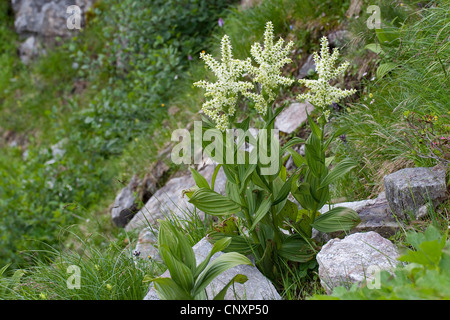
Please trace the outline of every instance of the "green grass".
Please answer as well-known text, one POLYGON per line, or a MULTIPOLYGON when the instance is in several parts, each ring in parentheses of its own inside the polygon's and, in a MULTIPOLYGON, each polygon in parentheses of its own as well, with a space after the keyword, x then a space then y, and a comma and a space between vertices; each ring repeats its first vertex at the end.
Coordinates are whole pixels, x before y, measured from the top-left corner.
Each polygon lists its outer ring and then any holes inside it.
MULTIPOLYGON (((392 46, 382 45, 385 54, 378 57, 379 64, 394 62, 399 66, 382 78, 371 79, 375 74, 367 74, 359 101, 356 101, 336 117, 336 126, 349 125, 351 129, 346 136, 347 144, 338 143, 335 153, 352 157, 360 163, 359 171, 348 178, 346 185, 340 185, 340 196, 357 195, 356 200, 361 196, 376 195, 382 188, 384 175, 408 166, 432 166, 439 163, 439 159, 423 157, 421 155, 431 156, 420 139, 407 140, 414 133, 405 120, 404 112, 414 112, 420 116, 435 115, 443 121, 437 121, 433 126, 444 136, 448 136, 449 131, 448 122, 449 88, 448 74, 450 51, 448 40, 449 21, 448 17, 449 5, 447 1, 437 2, 435 7, 420 10, 416 3, 409 7, 395 6, 395 10, 386 10, 397 17, 396 21, 403 26, 392 27, 400 39, 401 46, 392 46), (354 193, 355 186, 362 191, 354 193)), ((359 48, 378 40, 363 36, 359 44, 359 48)), ((384 28, 389 28, 386 22, 384 28)), ((441 155, 441 159, 446 159, 441 155)))
MULTIPOLYGON (((46 252, 46 260, 37 260, 32 267, 22 269, 20 281, 16 280, 17 276, 4 277, 0 279, 0 299, 30 300, 142 300, 147 293, 148 285, 141 283, 145 275, 157 275, 163 270, 158 263, 142 259, 134 259, 131 245, 124 248, 124 242, 108 240, 109 245, 105 248, 99 248, 92 244, 91 238, 83 239, 71 234, 78 239, 78 244, 81 249, 77 251, 67 250, 62 251, 57 247, 47 247, 46 252), (74 278, 75 273, 80 275, 79 282, 74 278)), ((96 237, 103 237, 101 234, 96 237)))

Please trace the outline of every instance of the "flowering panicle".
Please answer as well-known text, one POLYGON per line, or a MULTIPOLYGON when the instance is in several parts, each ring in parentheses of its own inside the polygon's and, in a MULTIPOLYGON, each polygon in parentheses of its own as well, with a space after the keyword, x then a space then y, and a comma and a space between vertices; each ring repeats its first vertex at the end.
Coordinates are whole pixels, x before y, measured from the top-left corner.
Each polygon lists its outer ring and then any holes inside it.
MULTIPOLYGON (((339 55, 339 51, 335 48, 330 56, 328 45, 328 41, 326 37, 322 37, 321 44, 320 56, 315 52, 313 56, 315 63, 317 72, 319 76, 318 80, 312 80, 300 79, 299 82, 309 88, 310 92, 301 94, 296 98, 299 100, 307 100, 316 107, 323 109, 331 104, 356 92, 356 89, 344 90, 334 87, 329 84, 329 81, 336 78, 340 74, 344 72, 348 68, 349 64, 348 62, 344 62, 336 68, 335 65, 339 55)), ((328 114, 325 114, 326 117, 330 114, 328 109, 328 114)))
POLYGON ((229 124, 229 117, 234 115, 239 94, 251 99, 255 102, 255 108, 264 117, 267 113, 268 105, 274 101, 276 97, 275 90, 281 85, 291 85, 294 80, 281 76, 281 70, 284 65, 292 61, 287 57, 293 45, 292 40, 283 48, 284 40, 280 38, 274 45, 273 25, 270 21, 266 25, 266 30, 264 34, 264 49, 259 43, 255 43, 251 49, 251 53, 254 59, 259 65, 259 67, 254 67, 250 58, 243 60, 233 59, 231 43, 227 35, 222 38, 221 47, 221 53, 222 57, 221 62, 216 61, 211 55, 202 53, 200 56, 217 77, 217 82, 211 83, 203 80, 194 83, 195 86, 206 89, 205 97, 211 98, 203 104, 202 109, 207 116, 208 116, 215 122, 218 129, 225 131, 229 124), (248 74, 253 78, 253 82, 240 80, 244 74, 248 74), (251 92, 256 86, 260 88, 260 92, 251 92))
POLYGON ((225 35, 222 40, 221 45, 221 49, 222 59, 221 64, 217 61, 209 54, 200 53, 200 58, 204 60, 206 64, 213 72, 218 79, 214 84, 203 80, 193 84, 196 86, 206 89, 205 97, 211 97, 211 99, 205 102, 202 107, 203 112, 215 122, 218 129, 225 131, 229 123, 229 116, 234 116, 237 100, 239 93, 243 93, 253 88, 252 83, 238 80, 245 71, 243 62, 232 57, 232 48, 229 38, 225 35))
POLYGON ((281 37, 274 45, 273 24, 269 21, 266 25, 266 29, 264 35, 264 48, 258 43, 253 44, 251 48, 251 53, 255 61, 259 64, 259 68, 253 67, 249 62, 247 65, 248 73, 254 77, 253 81, 260 84, 261 91, 259 94, 253 93, 247 93, 247 96, 251 98, 255 101, 255 107, 260 114, 265 115, 267 111, 268 105, 274 101, 276 97, 275 89, 277 89, 280 85, 284 86, 288 86, 292 84, 294 80, 281 76, 281 71, 284 65, 293 62, 288 56, 294 44, 291 40, 283 49, 284 40, 281 37))

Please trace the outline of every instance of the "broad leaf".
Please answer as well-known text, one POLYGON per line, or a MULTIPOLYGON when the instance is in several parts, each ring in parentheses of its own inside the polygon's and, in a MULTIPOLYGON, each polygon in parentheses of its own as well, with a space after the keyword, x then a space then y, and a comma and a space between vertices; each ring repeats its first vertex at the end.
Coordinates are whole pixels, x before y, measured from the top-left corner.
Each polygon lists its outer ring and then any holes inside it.
POLYGON ((216 253, 222 251, 230 245, 231 241, 231 237, 226 237, 219 240, 214 243, 213 247, 207 256, 198 266, 196 271, 194 275, 195 280, 196 279, 200 273, 204 270, 210 261, 211 257, 216 253))
POLYGON ((388 73, 394 69, 398 67, 398 64, 390 62, 382 64, 377 68, 376 75, 377 79, 381 79, 382 78, 388 73))
POLYGON ((194 192, 194 193, 189 201, 191 203, 201 210, 208 214, 215 215, 227 215, 231 214, 236 213, 241 209, 237 204, 228 198, 223 196, 216 192, 212 190, 205 188, 201 188, 194 192))
POLYGON ((290 261, 302 262, 306 262, 314 258, 316 251, 312 249, 310 245, 298 235, 294 235, 286 238, 283 242, 278 252, 280 256, 290 261))
POLYGON ((237 283, 244 284, 248 279, 247 275, 237 274, 238 275, 234 276, 214 298, 214 300, 224 300, 226 293, 228 289, 232 284, 237 283))
POLYGON ((246 257, 241 254, 234 252, 228 252, 230 253, 225 253, 214 260, 210 262, 203 272, 198 277, 193 290, 193 296, 197 295, 200 291, 204 290, 215 278, 225 271, 234 267, 238 265, 252 265, 251 261, 246 257))
POLYGON ((231 238, 231 243, 227 248, 222 251, 227 252, 236 252, 240 253, 244 255, 252 254, 256 249, 258 245, 254 243, 252 239, 243 235, 233 235, 225 234, 215 231, 211 231, 208 236, 211 240, 211 242, 217 241, 225 237, 231 238))
POLYGON ((344 207, 336 207, 316 218, 314 222, 311 226, 319 231, 327 233, 339 231, 350 231, 354 227, 360 223, 360 218, 357 212, 352 209, 344 207))
POLYGON ((265 217, 265 216, 269 211, 272 205, 272 203, 270 197, 265 198, 255 213, 253 223, 250 229, 251 232, 256 226, 259 221, 265 217))
POLYGON ((320 184, 319 188, 323 188, 334 182, 339 178, 343 176, 352 169, 357 166, 357 163, 350 159, 344 159, 333 168, 323 179, 320 184))
POLYGON ((193 287, 194 283, 193 270, 192 270, 174 256, 166 245, 164 245, 159 248, 159 252, 164 263, 168 268, 170 272, 171 278, 181 287, 188 293, 193 287))
POLYGON ((193 168, 191 166, 190 170, 193 178, 199 188, 210 188, 210 187, 206 179, 197 171, 193 168))
POLYGON ((162 300, 190 300, 191 296, 176 283, 173 279, 169 278, 156 278, 152 280, 154 284, 158 297, 162 300))

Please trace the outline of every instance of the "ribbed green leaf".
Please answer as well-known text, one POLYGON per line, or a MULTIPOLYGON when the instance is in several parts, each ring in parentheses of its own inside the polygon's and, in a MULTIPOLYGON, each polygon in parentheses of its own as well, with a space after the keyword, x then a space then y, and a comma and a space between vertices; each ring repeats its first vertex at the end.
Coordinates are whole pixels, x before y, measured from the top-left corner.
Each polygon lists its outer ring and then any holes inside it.
POLYGON ((167 221, 160 221, 160 224, 158 236, 158 246, 166 246, 176 258, 185 264, 188 268, 194 272, 196 267, 196 261, 194 252, 191 246, 184 235, 176 229, 176 227, 167 221))
POLYGON ((289 152, 293 159, 294 163, 296 166, 298 168, 305 163, 305 160, 303 156, 302 156, 291 148, 289 148, 288 147, 287 152, 289 152))
POLYGON ((189 268, 172 254, 170 250, 167 246, 164 245, 159 247, 159 253, 164 263, 168 268, 170 272, 171 278, 181 287, 187 292, 191 291, 194 285, 194 280, 193 271, 189 268))
POLYGON ((364 48, 369 50, 379 55, 380 53, 384 53, 384 51, 382 49, 380 44, 376 43, 369 43, 371 44, 367 44, 364 48))
POLYGON ((350 159, 344 159, 333 168, 323 179, 320 184, 319 188, 323 188, 336 181, 336 180, 344 175, 352 169, 357 166, 357 163, 350 159))
POLYGON ((278 252, 280 256, 290 261, 302 262, 306 262, 312 259, 317 253, 312 249, 310 245, 298 235, 293 235, 295 236, 290 236, 285 239, 282 244, 278 252))
POLYGON ((191 296, 176 283, 173 279, 169 278, 156 278, 152 280, 154 284, 158 297, 162 300, 190 300, 191 296))
POLYGON ((304 144, 306 141, 303 139, 298 137, 294 137, 289 140, 289 141, 285 143, 281 149, 281 154, 283 154, 288 150, 286 149, 290 148, 295 145, 300 144, 304 144))
POLYGON ((287 218, 288 219, 295 222, 297 215, 298 207, 296 204, 289 200, 288 199, 280 212, 276 215, 275 219, 275 223, 277 226, 282 228, 284 226, 284 222, 287 218))
POLYGON ((263 201, 260 205, 255 213, 253 223, 250 229, 251 232, 256 226, 259 221, 264 218, 264 217, 269 211, 272 205, 272 203, 270 197, 265 198, 263 201))
POLYGON ((312 134, 316 136, 316 138, 321 139, 322 133, 321 129, 318 126, 310 116, 307 112, 307 117, 308 123, 311 129, 312 134))
POLYGON ((284 183, 281 188, 277 193, 273 202, 272 205, 276 205, 280 203, 286 199, 289 194, 291 190, 291 186, 292 182, 296 176, 294 175, 293 175, 285 182, 284 183))
POLYGON ((216 253, 225 249, 230 245, 231 241, 231 237, 226 237, 219 240, 214 243, 213 247, 207 256, 198 266, 194 275, 195 280, 198 276, 205 268, 208 264, 212 256, 216 253))
POLYGON ((215 215, 227 215, 239 212, 241 207, 227 197, 225 197, 214 191, 207 188, 201 188, 194 192, 194 193, 189 201, 191 203, 201 210, 208 214, 215 215))
POLYGON ((200 275, 197 279, 193 291, 194 296, 204 289, 218 276, 225 271, 238 265, 252 265, 251 261, 246 257, 241 254, 234 252, 228 252, 230 253, 225 253, 209 263, 205 269, 200 275))
POLYGON ((225 234, 215 231, 211 231, 208 236, 213 242, 219 240, 225 237, 229 237, 232 239, 230 244, 223 252, 237 252, 246 255, 250 254, 256 249, 258 245, 254 243, 252 239, 248 237, 241 235, 233 235, 225 234))
POLYGON ((190 170, 193 178, 199 188, 210 188, 210 187, 206 179, 197 171, 193 168, 191 166, 190 170))
POLYGON ((382 78, 388 73, 394 69, 398 67, 398 64, 390 62, 382 64, 377 68, 376 75, 377 79, 381 79, 382 78))
POLYGON ((228 289, 232 284, 237 283, 244 284, 248 279, 247 275, 237 274, 238 275, 234 276, 214 298, 214 300, 224 300, 226 293, 228 289))
POLYGON ((354 227, 359 224, 361 220, 357 212, 349 208, 343 207, 336 207, 331 210, 323 214, 316 218, 314 222, 311 226, 319 231, 327 233, 331 232, 342 231, 350 231, 354 227))

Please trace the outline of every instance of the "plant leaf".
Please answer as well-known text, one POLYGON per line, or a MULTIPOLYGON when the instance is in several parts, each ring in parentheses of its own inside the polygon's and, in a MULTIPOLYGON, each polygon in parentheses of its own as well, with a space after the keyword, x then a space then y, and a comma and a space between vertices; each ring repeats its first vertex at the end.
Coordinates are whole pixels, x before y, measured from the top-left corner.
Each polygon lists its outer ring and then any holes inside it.
POLYGON ((194 296, 204 289, 219 275, 225 271, 238 265, 252 265, 251 261, 246 257, 241 254, 234 252, 228 252, 230 253, 225 253, 217 258, 211 262, 199 276, 195 284, 193 291, 194 296))
POLYGON ((398 64, 390 62, 382 64, 377 68, 376 75, 377 79, 381 79, 382 78, 388 73, 399 66, 398 64))
POLYGON ((159 253, 164 263, 168 268, 170 272, 171 278, 181 287, 187 292, 189 292, 193 289, 194 281, 193 270, 189 269, 186 265, 177 259, 171 252, 169 248, 165 245, 159 247, 159 253))
POLYGON ((309 244, 298 235, 294 235, 286 238, 283 242, 278 252, 280 256, 286 259, 291 261, 302 262, 306 262, 312 259, 316 254, 315 250, 312 249, 309 244))
POLYGON ((189 201, 191 203, 201 210, 208 214, 220 216, 221 215, 227 215, 237 213, 241 208, 233 201, 208 188, 200 188, 193 194, 189 201))
POLYGON ((209 262, 212 256, 216 253, 220 251, 222 251, 229 246, 232 240, 231 237, 225 237, 220 239, 214 243, 213 247, 205 259, 200 263, 195 272, 194 276, 195 280, 201 272, 205 269, 209 262))
POLYGON ((191 167, 190 169, 193 178, 199 188, 210 188, 210 187, 207 181, 198 171, 191 167))
POLYGON ((272 204, 270 197, 266 197, 262 202, 255 213, 253 223, 250 229, 250 232, 254 229, 259 221, 264 218, 264 216, 268 213, 270 208, 271 208, 272 204))
POLYGON ((322 188, 329 186, 329 185, 344 175, 352 169, 357 166, 357 163, 350 159, 344 159, 335 166, 323 179, 320 184, 319 189, 322 188))
POLYGON ((188 293, 179 286, 173 279, 169 278, 156 278, 151 280, 154 284, 158 297, 162 300, 190 300, 191 298, 188 293))
POLYGON ((214 298, 214 300, 224 300, 225 296, 226 293, 229 287, 236 282, 242 284, 244 284, 248 279, 247 275, 237 274, 238 275, 234 276, 214 298))
POLYGON ((359 224, 361 220, 357 212, 352 209, 344 207, 335 207, 329 211, 317 217, 314 222, 311 226, 319 231, 327 233, 331 232, 340 231, 349 231, 358 224, 359 224))

